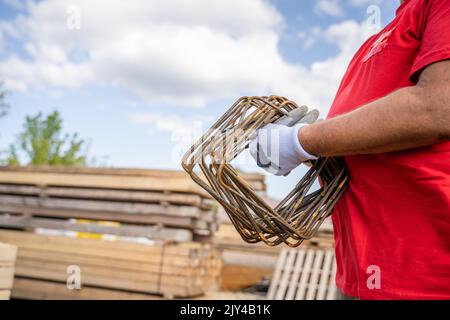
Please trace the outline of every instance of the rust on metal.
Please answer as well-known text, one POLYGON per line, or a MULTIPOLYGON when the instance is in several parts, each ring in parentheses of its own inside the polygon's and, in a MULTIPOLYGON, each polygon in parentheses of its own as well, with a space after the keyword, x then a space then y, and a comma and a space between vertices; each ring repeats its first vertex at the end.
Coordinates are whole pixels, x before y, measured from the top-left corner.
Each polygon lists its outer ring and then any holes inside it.
POLYGON ((292 247, 300 245, 304 239, 311 239, 326 217, 330 215, 336 202, 344 191, 348 181, 347 170, 343 158, 321 158, 310 162, 311 167, 290 193, 273 208, 265 202, 240 175, 238 171, 231 164, 232 160, 242 153, 256 134, 256 130, 270 123, 276 122, 298 107, 296 103, 280 96, 260 97, 241 97, 231 107, 185 154, 182 159, 182 166, 192 179, 216 199, 224 208, 234 226, 244 241, 254 243, 262 241, 271 246, 284 243, 292 247), (314 183, 320 180, 320 188, 314 190, 314 183))

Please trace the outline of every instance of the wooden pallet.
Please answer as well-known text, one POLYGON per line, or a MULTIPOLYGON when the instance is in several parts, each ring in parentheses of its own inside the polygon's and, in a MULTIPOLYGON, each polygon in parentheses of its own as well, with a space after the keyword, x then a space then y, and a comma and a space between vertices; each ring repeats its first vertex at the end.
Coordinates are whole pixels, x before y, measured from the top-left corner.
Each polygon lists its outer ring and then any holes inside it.
POLYGON ((334 256, 334 251, 331 249, 283 249, 280 254, 274 274, 268 292, 267 298, 271 300, 334 300, 336 293, 335 279, 336 267, 334 256))
MULTIPOLYGON (((209 288, 216 287, 219 280, 220 262, 218 254, 208 245, 196 243, 158 245, 150 245, 134 243, 70 238, 58 236, 46 236, 25 232, 10 231, 0 230, 0 241, 15 244, 19 248, 17 257, 15 275, 17 279, 31 279, 61 283, 65 283, 68 277, 67 268, 72 265, 80 267, 81 273, 81 282, 83 286, 148 294, 158 294, 167 297, 191 297, 203 294, 209 288)), ((13 290, 12 297, 18 297, 13 290)))
POLYGON ((10 296, 10 291, 12 287, 13 283, 14 275, 14 267, 17 251, 17 247, 12 245, 0 243, 0 300, 8 300, 10 296))

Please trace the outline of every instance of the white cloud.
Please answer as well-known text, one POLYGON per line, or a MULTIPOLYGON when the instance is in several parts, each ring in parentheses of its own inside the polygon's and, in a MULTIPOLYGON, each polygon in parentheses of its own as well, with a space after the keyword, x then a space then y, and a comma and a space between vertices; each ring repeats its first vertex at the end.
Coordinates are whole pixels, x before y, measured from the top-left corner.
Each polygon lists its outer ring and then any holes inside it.
POLYGON ((206 116, 184 117, 173 114, 169 115, 160 113, 150 112, 136 112, 131 115, 131 120, 134 124, 147 126, 147 131, 150 135, 158 132, 169 133, 181 137, 188 137, 196 135, 197 136, 209 128, 213 119, 212 117, 206 116))
POLYGON ((361 6, 366 6, 375 4, 379 4, 384 0, 348 0, 349 4, 356 6, 363 7, 361 6))
POLYGON ((160 139, 156 134, 160 133, 164 136, 170 138, 170 144, 168 145, 170 149, 171 159, 172 163, 178 164, 180 159, 183 155, 208 129, 211 125, 213 120, 211 116, 204 116, 184 117, 173 114, 169 115, 160 113, 150 112, 138 112, 131 115, 131 122, 137 125, 144 126, 146 127, 146 132, 150 135, 152 139, 160 139))
MULTIPOLYGON (((322 31, 328 40, 336 43, 341 51, 337 56, 313 64, 309 67, 286 62, 277 50, 282 26, 284 22, 282 16, 264 0, 210 0, 207 5, 200 1, 188 0, 159 1, 63 0, 49 0, 35 3, 28 3, 24 14, 17 17, 14 21, 0 24, 0 31, 22 42, 29 57, 25 59, 12 54, 0 63, 0 73, 11 90, 25 90, 29 88, 56 89, 94 84, 113 86, 131 95, 152 103, 162 102, 185 106, 201 106, 211 101, 226 98, 236 98, 241 95, 280 94, 301 103, 321 108, 322 112, 326 112, 348 61, 365 35, 363 26, 355 22, 340 23, 322 31), (81 12, 80 29, 67 29, 67 8, 77 5, 81 12), (74 55, 83 57, 74 61, 74 55)), ((162 129, 162 122, 154 119, 152 123, 162 129)))
POLYGON ((343 11, 338 0, 318 0, 316 4, 314 9, 317 14, 323 14, 338 17, 336 16, 341 16, 343 13, 343 11))

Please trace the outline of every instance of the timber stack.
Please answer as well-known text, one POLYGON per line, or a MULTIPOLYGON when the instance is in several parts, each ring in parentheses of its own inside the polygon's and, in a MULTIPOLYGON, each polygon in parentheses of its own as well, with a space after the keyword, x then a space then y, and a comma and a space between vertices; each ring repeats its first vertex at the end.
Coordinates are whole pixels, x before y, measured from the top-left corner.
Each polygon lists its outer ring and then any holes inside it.
MULTIPOLYGON (((67 167, 0 167, 0 227, 24 229, 30 230, 40 228, 63 230, 88 233, 110 234, 128 237, 142 237, 167 241, 189 241, 196 237, 209 236, 217 229, 216 206, 209 195, 192 181, 186 173, 180 171, 135 169, 91 168, 67 167), (86 223, 90 221, 106 221, 114 223, 86 223)), ((266 187, 262 176, 250 174, 246 177, 256 190, 262 190, 266 187)))
MULTIPOLYGON (((12 297, 28 299, 156 299, 178 297, 183 298, 201 295, 207 291, 218 288, 221 275, 221 257, 218 250, 209 243, 217 227, 217 207, 212 198, 193 182, 186 173, 178 171, 131 169, 56 167, 0 167, 0 240, 19 247, 12 297), (81 275, 81 289, 70 290, 69 279, 76 279, 77 267, 81 275)), ((263 176, 249 174, 246 178, 255 189, 263 192, 265 188, 263 176)))
POLYGON ((2 243, 0 243, 0 300, 8 300, 10 297, 10 293, 12 288, 14 275, 14 268, 16 257, 17 250, 16 246, 11 245, 2 243))
POLYGON ((49 236, 19 231, 0 230, 0 241, 13 244, 19 248, 17 256, 15 275, 12 297, 22 299, 136 299, 183 298, 199 296, 216 286, 220 273, 220 259, 216 252, 208 244, 194 243, 172 244, 149 244, 76 238, 61 236, 49 236))
POLYGON ((12 228, 31 229, 41 228, 136 237, 144 237, 169 241, 190 241, 194 235, 208 235, 216 229, 216 217, 210 198, 195 185, 186 174, 176 171, 129 169, 113 169, 58 167, 1 167, 0 172, 0 205, 1 209, 0 226, 12 228), (84 223, 89 221, 107 221, 113 224, 84 223))

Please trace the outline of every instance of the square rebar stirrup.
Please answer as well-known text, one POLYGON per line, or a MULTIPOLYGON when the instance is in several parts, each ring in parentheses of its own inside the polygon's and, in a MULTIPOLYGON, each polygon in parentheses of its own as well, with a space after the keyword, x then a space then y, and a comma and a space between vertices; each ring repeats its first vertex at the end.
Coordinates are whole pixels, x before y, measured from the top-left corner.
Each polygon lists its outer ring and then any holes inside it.
POLYGON ((268 205, 239 174, 229 163, 246 149, 251 140, 257 136, 255 131, 269 123, 282 123, 291 126, 294 122, 313 123, 318 119, 318 110, 310 110, 305 106, 299 107, 293 102, 283 97, 272 96, 268 97, 241 97, 232 106, 183 156, 182 165, 191 178, 211 195, 221 204, 244 241, 251 243, 262 241, 273 247, 283 242, 292 247, 300 245, 303 240, 312 237, 326 217, 330 215, 335 204, 345 189, 348 179, 345 163, 342 158, 320 158, 309 163, 311 167, 290 193, 274 208, 268 205), (311 191, 313 185, 318 179, 321 186, 318 190, 311 191), (198 173, 197 166, 203 174, 198 173))

